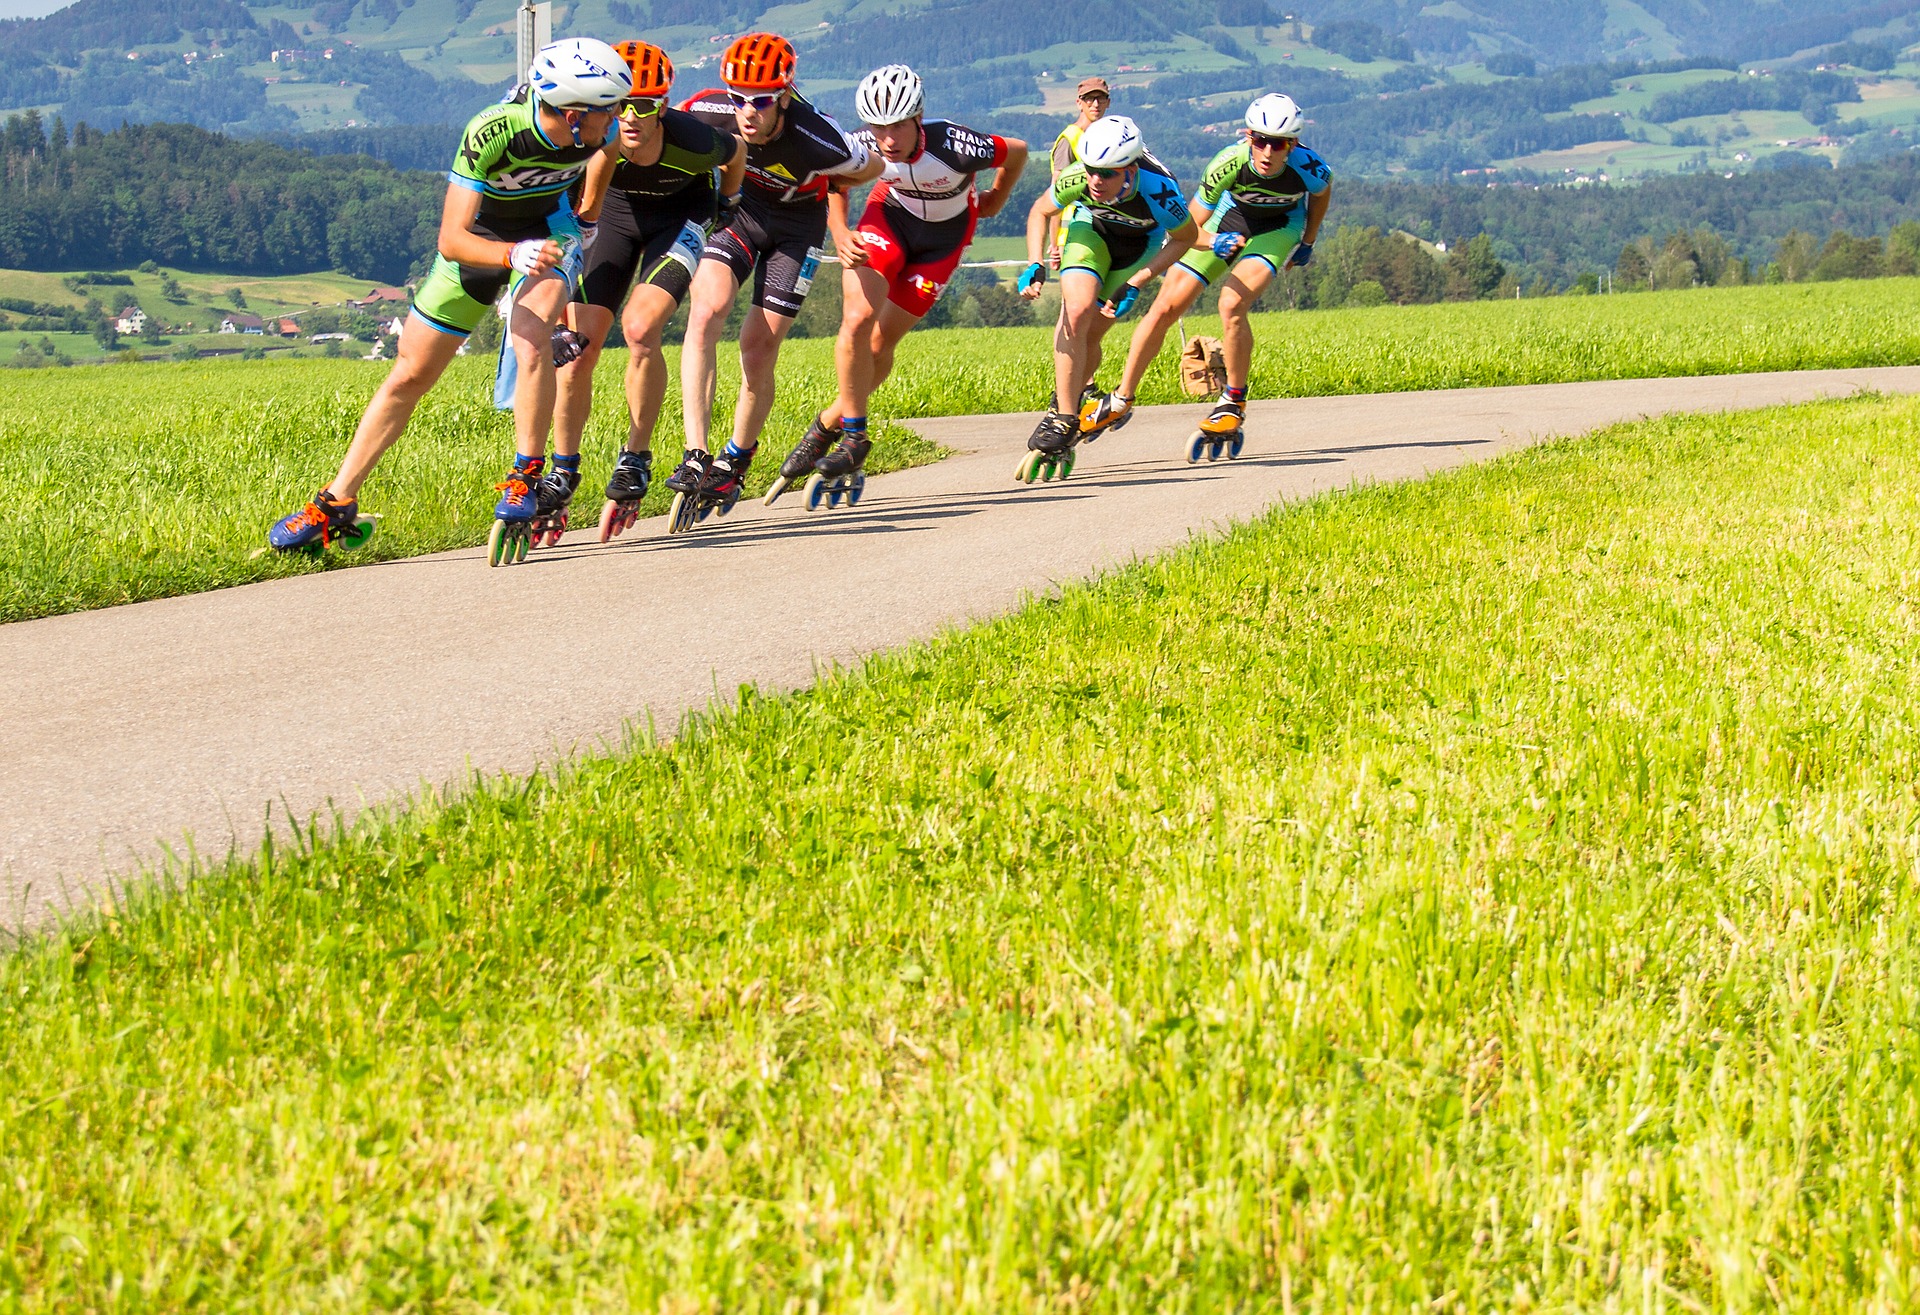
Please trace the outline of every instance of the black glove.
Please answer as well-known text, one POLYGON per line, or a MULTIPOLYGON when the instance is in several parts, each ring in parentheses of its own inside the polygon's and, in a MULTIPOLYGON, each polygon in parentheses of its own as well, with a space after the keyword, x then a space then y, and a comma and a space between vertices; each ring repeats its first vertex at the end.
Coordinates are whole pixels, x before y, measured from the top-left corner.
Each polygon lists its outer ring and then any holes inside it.
POLYGON ((555 368, 562 368, 577 359, 582 353, 586 344, 585 339, 566 326, 562 324, 554 329, 551 340, 552 351, 555 368))
POLYGON ((737 216, 742 205, 742 195, 736 192, 732 195, 720 197, 717 204, 716 215, 712 231, 717 233, 729 227, 737 216))

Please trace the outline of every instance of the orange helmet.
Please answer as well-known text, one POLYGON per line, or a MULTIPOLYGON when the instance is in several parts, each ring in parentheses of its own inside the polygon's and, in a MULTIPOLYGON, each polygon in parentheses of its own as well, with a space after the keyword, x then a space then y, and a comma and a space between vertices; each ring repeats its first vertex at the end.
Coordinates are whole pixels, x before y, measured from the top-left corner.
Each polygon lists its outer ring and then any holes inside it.
POLYGON ((662 97, 666 95, 674 78, 674 66, 668 55, 659 47, 643 41, 630 40, 614 44, 613 48, 627 64, 632 76, 632 95, 640 97, 662 97))
POLYGON ((736 38, 726 49, 721 68, 722 81, 731 89, 766 92, 783 91, 792 86, 797 58, 793 45, 785 37, 772 33, 749 33, 736 38))

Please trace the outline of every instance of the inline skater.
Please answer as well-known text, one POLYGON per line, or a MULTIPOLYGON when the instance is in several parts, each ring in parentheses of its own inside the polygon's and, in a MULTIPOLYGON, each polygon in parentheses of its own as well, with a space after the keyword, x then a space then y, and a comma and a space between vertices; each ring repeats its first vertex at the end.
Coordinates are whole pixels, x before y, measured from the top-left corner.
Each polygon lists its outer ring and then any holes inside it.
POLYGON ((419 401, 439 379, 466 338, 511 281, 516 287, 508 330, 520 373, 515 405, 516 456, 496 509, 495 555, 497 561, 501 524, 529 526, 538 508, 533 488, 540 478, 554 395, 551 335, 578 274, 581 234, 566 193, 602 146, 613 121, 613 108, 631 89, 630 73, 618 54, 601 41, 574 37, 552 43, 535 56, 526 93, 476 114, 464 132, 449 175, 434 266, 414 298, 392 369, 365 410, 336 477, 306 505, 277 522, 268 533, 269 546, 282 551, 330 543, 358 524, 357 493, 384 452, 400 437, 419 401))
MULTIPOLYGON (((809 481, 808 506, 818 505, 817 490, 824 480, 832 504, 843 490, 856 497, 870 443, 867 434, 867 401, 891 373, 896 346, 934 305, 972 238, 977 217, 996 215, 1010 196, 1027 159, 1026 142, 979 132, 947 120, 923 118, 923 82, 907 65, 895 64, 871 71, 858 86, 855 107, 866 128, 857 139, 885 163, 865 206, 843 274, 844 312, 835 352, 840 395, 829 409, 817 415, 785 461, 767 500, 769 504, 793 481, 816 471, 820 479, 809 481), (997 171, 992 187, 976 196, 975 176, 989 169, 997 171)), ((843 192, 828 197, 829 208, 844 213, 848 203, 843 192)))
POLYGON ((1066 213, 1061 274, 1062 309, 1055 336, 1055 390, 1053 406, 1029 438, 1029 454, 1020 471, 1023 479, 1071 471, 1073 447, 1080 441, 1079 401, 1099 364, 1101 341, 1114 323, 1131 309, 1145 285, 1171 267, 1191 246, 1198 232, 1176 178, 1147 151, 1137 126, 1126 116, 1106 116, 1086 129, 1076 147, 1079 163, 1065 172, 1035 202, 1028 215, 1028 265, 1017 281, 1021 296, 1037 299, 1047 277, 1042 248, 1048 219, 1066 213))
POLYGON ((1121 379, 1114 392, 1082 403, 1082 427, 1091 433, 1126 423, 1141 380, 1173 325, 1188 311, 1204 289, 1224 275, 1219 306, 1228 379, 1226 390, 1190 441, 1189 457, 1196 460, 1202 444, 1238 455, 1252 355, 1251 309, 1279 270, 1307 266, 1331 199, 1331 170, 1316 153, 1298 143, 1305 116, 1294 101, 1282 94, 1267 94, 1250 104, 1239 142, 1220 151, 1209 164, 1190 210, 1202 227, 1199 243, 1173 268, 1132 341, 1121 379))
POLYGON ((831 212, 827 197, 876 178, 884 164, 794 90, 795 50, 786 37, 753 32, 733 40, 721 61, 725 92, 702 92, 686 108, 709 123, 730 126, 747 142, 745 187, 739 210, 710 236, 692 283, 689 319, 681 361, 686 447, 682 462, 666 482, 678 495, 669 532, 683 532, 704 509, 730 506, 740 493, 773 399, 778 352, 813 281, 829 231, 843 262, 859 251, 845 223, 845 206, 831 212), (741 383, 730 440, 717 458, 708 454, 717 365, 717 344, 740 285, 752 275, 753 299, 740 333, 741 383))
MULTIPOLYGON (((1060 174, 1077 163, 1075 149, 1082 133, 1106 114, 1111 102, 1111 90, 1106 79, 1094 75, 1080 80, 1076 88, 1077 117, 1055 137, 1050 154, 1050 170, 1052 179, 1057 180, 1060 174)), ((1057 216, 1048 222, 1047 245, 1049 270, 1059 271, 1062 255, 1059 237, 1059 220, 1057 216)))
POLYGON ((746 166, 746 143, 665 102, 675 73, 672 61, 659 47, 639 40, 616 44, 634 80, 630 96, 619 104, 617 137, 588 165, 578 207, 583 222, 597 222, 577 301, 568 306, 567 320, 575 338, 560 351, 579 354, 559 369, 552 466, 538 488, 543 517, 563 512, 578 484, 581 439, 592 405, 592 377, 611 327, 625 300, 622 330, 630 352, 624 378, 630 425, 606 489, 600 527, 603 542, 630 527, 651 482, 651 439, 668 383, 661 345, 662 331, 686 295, 717 213, 737 209, 746 166))

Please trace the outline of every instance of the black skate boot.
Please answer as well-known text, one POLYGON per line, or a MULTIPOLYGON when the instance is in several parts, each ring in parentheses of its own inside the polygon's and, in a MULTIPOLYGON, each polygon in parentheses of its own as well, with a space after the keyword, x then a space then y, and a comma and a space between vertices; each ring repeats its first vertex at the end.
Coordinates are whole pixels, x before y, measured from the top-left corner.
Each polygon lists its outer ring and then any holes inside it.
POLYGON ((571 469, 559 465, 556 457, 556 464, 551 466, 535 487, 536 513, 530 533, 530 547, 557 545, 568 524, 568 507, 581 479, 576 461, 571 469))
POLYGON ((1016 480, 1028 483, 1068 477, 1074 464, 1074 448, 1081 438, 1078 416, 1057 411, 1050 411, 1039 423, 1027 442, 1029 450, 1016 472, 1016 480))
POLYGON ((666 487, 678 493, 697 494, 713 459, 704 449, 690 449, 684 451, 682 463, 665 479, 666 487))
POLYGON ((618 457, 614 471, 605 489, 606 504, 600 518, 600 542, 604 543, 624 532, 637 521, 641 503, 651 485, 652 453, 648 451, 634 453, 623 450, 618 457))
POLYGON ((852 435, 843 434, 836 445, 816 462, 806 487, 806 504, 809 510, 832 509, 844 500, 848 508, 856 505, 864 490, 864 463, 873 443, 864 434, 852 435))
POLYGON ((809 477, 818 462, 841 436, 840 429, 825 427, 820 415, 816 414, 801 439, 784 459, 778 473, 763 500, 765 505, 772 506, 787 489, 809 477))

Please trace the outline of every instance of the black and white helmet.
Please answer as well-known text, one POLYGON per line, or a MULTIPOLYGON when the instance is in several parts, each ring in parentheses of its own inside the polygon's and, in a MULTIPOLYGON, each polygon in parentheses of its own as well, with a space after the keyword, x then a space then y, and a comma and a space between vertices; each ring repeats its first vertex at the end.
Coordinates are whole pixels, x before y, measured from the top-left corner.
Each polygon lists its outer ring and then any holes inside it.
POLYGON ((1107 115, 1087 127, 1080 136, 1076 149, 1080 162, 1090 168, 1110 170, 1123 168, 1135 164, 1145 153, 1144 139, 1136 123, 1127 116, 1107 115))
POLYGON ((1292 99, 1284 94, 1271 93, 1260 97, 1248 107, 1245 117, 1246 126, 1253 132, 1264 136, 1298 138, 1305 123, 1304 113, 1292 99))
POLYGON ((529 83, 540 102, 554 109, 610 109, 632 92, 631 73, 624 59, 609 44, 593 38, 569 38, 550 43, 536 54, 529 72, 529 83))
POLYGON ((908 66, 903 64, 892 64, 875 69, 863 78, 856 91, 856 111, 862 122, 878 127, 902 122, 921 114, 923 106, 923 86, 921 78, 908 66))

